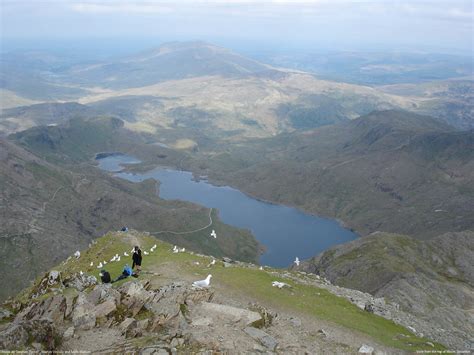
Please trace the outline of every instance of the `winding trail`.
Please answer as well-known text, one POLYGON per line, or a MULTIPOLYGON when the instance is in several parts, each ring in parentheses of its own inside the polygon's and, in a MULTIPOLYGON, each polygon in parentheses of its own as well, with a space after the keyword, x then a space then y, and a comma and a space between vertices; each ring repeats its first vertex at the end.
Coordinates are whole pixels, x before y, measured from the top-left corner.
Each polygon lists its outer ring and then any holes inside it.
POLYGON ((55 198, 57 194, 60 190, 64 188, 62 185, 61 187, 60 187, 54 192, 52 196, 48 201, 44 202, 42 208, 43 212, 44 212, 48 203, 53 201, 55 198))
POLYGON ((208 228, 213 224, 212 215, 213 208, 210 208, 209 213, 209 223, 205 226, 198 229, 193 230, 189 231, 180 232, 170 231, 164 231, 148 232, 151 234, 162 234, 167 233, 177 235, 186 234, 190 234, 198 232, 208 228))

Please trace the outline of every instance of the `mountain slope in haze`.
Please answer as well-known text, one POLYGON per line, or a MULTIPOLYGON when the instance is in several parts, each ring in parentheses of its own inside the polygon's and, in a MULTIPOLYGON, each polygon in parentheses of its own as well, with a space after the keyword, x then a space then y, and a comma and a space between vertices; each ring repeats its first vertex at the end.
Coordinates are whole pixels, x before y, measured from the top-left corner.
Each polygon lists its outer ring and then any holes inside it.
POLYGON ((446 122, 460 129, 467 130, 474 129, 474 81, 472 77, 456 79, 430 82, 419 84, 409 84, 389 85, 378 87, 381 91, 399 96, 410 97, 418 97, 422 99, 417 105, 417 112, 428 114, 433 114, 442 119, 446 122))
POLYGON ((449 233, 433 238, 428 241, 418 241, 410 237, 379 232, 330 249, 315 257, 304 262, 296 269, 319 274, 337 285, 371 293, 376 297, 382 297, 398 304, 406 311, 419 317, 426 323, 422 326, 431 328, 433 338, 453 348, 462 349, 469 349, 474 327, 472 312, 474 301, 474 232, 466 232, 449 233))
POLYGON ((73 118, 83 118, 90 117, 98 114, 95 110, 87 106, 72 102, 67 103, 44 103, 5 109, 0 112, 0 131, 7 134, 22 131, 32 127, 46 125, 54 125, 66 122, 73 118))
POLYGON ((132 130, 153 133, 161 129, 198 128, 205 134, 211 136, 217 130, 223 138, 228 137, 233 140, 251 137, 265 137, 298 129, 309 129, 355 118, 373 111, 411 106, 411 101, 387 94, 383 94, 372 88, 318 80, 310 74, 283 72, 281 76, 252 76, 224 78, 220 76, 210 76, 168 81, 144 87, 120 90, 90 95, 81 99, 80 103, 92 106, 100 106, 105 112, 109 107, 112 111, 116 105, 123 101, 130 103, 134 97, 138 104, 134 110, 134 119, 127 127, 132 130), (154 101, 149 100, 154 97, 154 101))
MULTIPOLYGON (((118 230, 122 225, 152 231, 183 231, 201 228, 209 223, 209 210, 192 204, 176 201, 162 201, 156 195, 156 183, 150 180, 139 184, 134 184, 108 176, 87 164, 77 165, 67 168, 49 163, 24 149, 6 140, 0 140, 0 189, 2 230, 0 234, 0 268, 10 271, 0 274, 0 284, 9 286, 0 288, 0 299, 13 294, 23 288, 40 273, 70 256, 75 250, 85 248, 92 239, 101 235, 108 230, 118 230)), ((215 212, 212 216, 215 230, 221 230, 222 238, 210 243, 207 230, 185 236, 161 235, 165 239, 171 239, 178 244, 197 251, 210 250, 217 256, 226 255, 242 260, 255 261, 258 254, 258 245, 250 233, 222 224, 215 212)))
POLYGON ((444 232, 466 230, 474 227, 474 188, 474 131, 456 131, 433 118, 400 111, 383 111, 373 113, 351 121, 310 131, 279 135, 273 138, 249 141, 244 144, 218 145, 213 149, 203 150, 183 162, 183 167, 200 175, 205 175, 215 182, 230 185, 259 198, 298 207, 308 212, 337 218, 363 235, 379 230, 416 236, 420 238, 429 238, 444 232))
POLYGON ((113 62, 83 67, 76 67, 70 73, 73 80, 83 85, 98 86, 116 89, 120 89, 146 86, 160 82, 202 76, 219 75, 225 77, 238 76, 272 70, 269 66, 260 63, 251 59, 246 58, 226 49, 204 42, 173 42, 163 44, 158 48, 113 62))

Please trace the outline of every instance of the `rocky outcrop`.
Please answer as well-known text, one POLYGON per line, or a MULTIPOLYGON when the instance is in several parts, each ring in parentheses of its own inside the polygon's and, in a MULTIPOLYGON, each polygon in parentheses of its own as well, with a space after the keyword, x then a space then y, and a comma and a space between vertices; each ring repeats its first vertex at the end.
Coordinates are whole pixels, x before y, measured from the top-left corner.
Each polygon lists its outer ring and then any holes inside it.
MULTIPOLYGON (((155 290, 151 289, 148 283, 143 284, 138 281, 128 281, 116 289, 110 284, 104 284, 96 285, 90 292, 80 291, 85 289, 85 284, 80 282, 80 278, 73 278, 74 281, 67 283, 71 288, 66 287, 60 279, 60 273, 54 273, 54 292, 43 293, 44 300, 28 303, 15 317, 9 326, 0 333, 0 349, 18 349, 32 346, 33 343, 42 350, 55 350, 61 338, 71 339, 79 332, 89 331, 99 327, 117 328, 125 339, 140 336, 149 332, 169 332, 169 337, 183 334, 182 321, 186 324, 192 321, 184 319, 189 308, 212 299, 213 292, 208 289, 193 289, 190 285, 183 283, 173 283, 155 290), (146 319, 138 319, 142 313, 146 319), (70 292, 72 288, 78 292, 70 292)), ((43 279, 35 290, 45 290, 43 279)))

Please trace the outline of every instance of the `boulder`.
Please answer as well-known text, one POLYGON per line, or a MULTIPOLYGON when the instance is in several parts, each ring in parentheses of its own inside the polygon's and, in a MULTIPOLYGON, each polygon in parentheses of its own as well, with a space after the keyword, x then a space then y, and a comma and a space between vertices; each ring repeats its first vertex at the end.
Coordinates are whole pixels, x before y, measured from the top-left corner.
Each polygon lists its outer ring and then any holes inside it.
POLYGON ((183 310, 184 315, 186 315, 188 307, 205 301, 209 301, 213 296, 213 292, 208 289, 195 289, 183 282, 178 282, 163 287, 159 289, 145 306, 147 310, 152 311, 155 315, 153 322, 153 328, 165 325, 180 327, 180 324, 177 319, 183 310), (176 320, 175 324, 170 323, 171 320, 176 320))
POLYGON ((147 302, 153 297, 153 293, 146 290, 141 283, 134 281, 129 281, 121 286, 118 290, 122 296, 121 303, 127 307, 131 311, 132 316, 136 316, 147 302))
POLYGON ((110 298, 105 301, 95 306, 92 312, 95 313, 96 318, 105 317, 114 312, 117 308, 117 306, 114 299, 110 298))
POLYGON ((112 288, 112 284, 100 284, 95 286, 93 290, 87 295, 87 299, 91 304, 96 305, 100 303, 109 299, 113 299, 116 304, 120 303, 121 296, 120 292, 112 288))
POLYGON ((133 318, 126 318, 119 326, 119 328, 122 333, 122 335, 124 335, 128 338, 134 336, 135 334, 135 332, 134 331, 137 325, 137 321, 133 318))
POLYGON ((81 293, 78 297, 74 309, 72 313, 72 320, 75 327, 79 329, 91 329, 95 326, 96 320, 95 313, 91 312, 94 307, 95 306, 88 301, 85 295, 81 293))
POLYGON ((36 320, 48 320, 57 325, 63 322, 65 316, 66 306, 66 299, 61 295, 56 295, 47 298, 41 301, 36 303, 32 303, 26 308, 16 316, 15 321, 36 320))
POLYGON ((63 334, 63 339, 69 339, 73 337, 75 332, 75 331, 74 327, 70 326, 72 327, 67 328, 65 332, 63 334))
POLYGON ((65 287, 74 288, 78 290, 78 291, 82 291, 87 288, 89 287, 97 284, 97 279, 96 277, 84 274, 82 275, 78 273, 75 273, 69 277, 64 280, 63 283, 65 287))
POLYGON ((13 313, 6 309, 2 308, 0 308, 0 321, 1 321, 5 319, 10 318, 13 314, 13 313))
POLYGON ((372 354, 374 352, 374 348, 368 345, 364 344, 359 348, 358 352, 361 353, 368 354, 372 354))
POLYGON ((31 320, 14 322, 5 330, 0 333, 0 349, 7 349, 11 350, 18 349, 23 349, 31 343, 40 343, 45 350, 54 350, 58 344, 56 344, 56 340, 60 338, 52 322, 46 319, 42 319, 40 320, 31 320))
POLYGON ((259 329, 252 327, 246 327, 243 331, 255 340, 259 341, 262 345, 271 350, 274 351, 278 345, 278 343, 276 339, 260 329, 259 329))
MULTIPOLYGON (((226 305, 219 304, 207 302, 203 302, 192 312, 205 315, 212 317, 220 318, 223 320, 234 323, 241 323, 245 326, 248 326, 254 323, 262 320, 261 314, 246 309, 238 308, 226 305)), ((195 324, 195 321, 192 322, 195 324)))

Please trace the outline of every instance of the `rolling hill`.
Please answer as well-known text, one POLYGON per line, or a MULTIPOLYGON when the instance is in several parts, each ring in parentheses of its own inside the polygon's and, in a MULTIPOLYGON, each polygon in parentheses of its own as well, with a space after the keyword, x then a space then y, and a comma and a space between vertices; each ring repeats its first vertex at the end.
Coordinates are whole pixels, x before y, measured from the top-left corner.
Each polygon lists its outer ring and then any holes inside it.
POLYGON ((170 42, 162 45, 158 48, 147 51, 128 57, 106 63, 74 67, 69 74, 71 80, 82 85, 91 86, 99 86, 114 89, 120 89, 146 86, 160 82, 194 77, 218 75, 229 77, 251 74, 272 70, 269 66, 239 55, 227 49, 204 42, 170 42))

